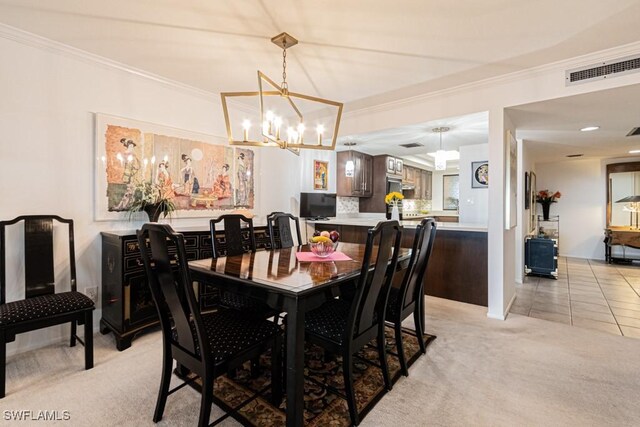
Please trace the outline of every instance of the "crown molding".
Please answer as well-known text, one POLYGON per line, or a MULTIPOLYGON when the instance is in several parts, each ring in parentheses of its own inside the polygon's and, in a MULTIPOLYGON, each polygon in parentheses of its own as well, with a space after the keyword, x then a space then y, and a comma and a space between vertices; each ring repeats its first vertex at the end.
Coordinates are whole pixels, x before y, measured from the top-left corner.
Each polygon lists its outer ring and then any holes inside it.
POLYGON ((93 65, 98 65, 104 68, 113 69, 153 81, 207 100, 212 101, 219 98, 219 94, 207 91, 152 73, 79 49, 8 25, 0 23, 0 37, 9 40, 31 47, 77 60, 93 65))
POLYGON ((498 85, 534 77, 541 74, 554 71, 561 71, 564 79, 564 71, 568 69, 577 68, 636 54, 640 53, 640 42, 634 42, 628 44, 563 60, 553 62, 530 68, 496 76, 430 92, 423 93, 413 96, 395 100, 353 110, 349 109, 349 105, 345 104, 345 110, 343 114, 345 118, 392 110, 401 107, 439 97, 456 94, 467 91, 481 89, 486 89, 498 85))

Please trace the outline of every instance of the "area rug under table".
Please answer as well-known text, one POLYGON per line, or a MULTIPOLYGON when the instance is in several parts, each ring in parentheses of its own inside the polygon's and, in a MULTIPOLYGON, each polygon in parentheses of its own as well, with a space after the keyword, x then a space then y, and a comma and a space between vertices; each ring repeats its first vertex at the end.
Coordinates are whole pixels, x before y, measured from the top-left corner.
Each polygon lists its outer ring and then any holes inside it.
MULTIPOLYGON (((344 394, 344 386, 341 357, 325 353, 321 347, 308 344, 305 350, 305 408, 304 412, 305 426, 350 426, 350 418, 346 400, 320 384, 327 384, 344 394)), ((286 400, 278 408, 270 403, 270 357, 267 353, 260 360, 260 376, 252 379, 248 363, 238 370, 233 378, 224 375, 215 380, 213 400, 215 404, 228 411, 249 399, 261 390, 267 390, 231 416, 245 426, 286 426, 286 400)), ((363 418, 386 393, 380 368, 371 364, 378 364, 378 354, 373 340, 369 347, 362 350, 354 360, 354 386, 358 410, 363 418)), ((394 384, 401 376, 399 360, 396 354, 395 340, 393 330, 387 328, 386 337, 390 375, 394 384)), ((421 355, 415 331, 403 330, 404 347, 408 365, 411 366, 421 355)), ((425 334, 424 338, 427 347, 435 336, 425 334)), ((200 387, 200 379, 191 384, 196 388, 200 387)))

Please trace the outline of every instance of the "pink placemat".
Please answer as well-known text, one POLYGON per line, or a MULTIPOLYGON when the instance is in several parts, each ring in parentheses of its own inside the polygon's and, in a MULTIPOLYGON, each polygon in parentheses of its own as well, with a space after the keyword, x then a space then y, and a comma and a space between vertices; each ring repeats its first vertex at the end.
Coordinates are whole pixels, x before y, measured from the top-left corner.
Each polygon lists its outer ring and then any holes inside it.
POLYGON ((296 252, 296 257, 298 261, 305 262, 318 262, 341 261, 348 261, 353 260, 349 256, 339 251, 335 251, 327 257, 323 258, 317 256, 311 252, 296 252))

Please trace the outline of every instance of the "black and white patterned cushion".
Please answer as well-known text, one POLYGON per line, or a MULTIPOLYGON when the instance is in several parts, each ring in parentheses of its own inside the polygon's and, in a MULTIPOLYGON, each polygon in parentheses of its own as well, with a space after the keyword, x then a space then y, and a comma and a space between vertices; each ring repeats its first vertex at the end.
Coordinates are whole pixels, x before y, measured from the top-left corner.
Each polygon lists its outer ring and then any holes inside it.
POLYGON ((223 291, 220 296, 220 304, 225 307, 238 310, 250 310, 260 314, 260 315, 268 313, 273 311, 268 305, 253 298, 247 297, 230 292, 223 291))
MULTIPOLYGON (((275 323, 235 310, 218 310, 220 311, 204 314, 202 316, 204 328, 206 333, 213 353, 214 364, 231 357, 244 350, 267 340, 281 332, 280 327, 275 323)), ((178 338, 175 328, 172 332, 174 341, 178 338)), ((199 345, 196 345, 196 354, 200 353, 199 345)), ((195 337, 195 327, 192 322, 192 330, 195 337)))
POLYGON ((94 309, 94 303, 90 298, 79 292, 65 292, 63 293, 39 296, 0 305, 0 326, 6 326, 22 322, 39 319, 86 309, 94 309))
POLYGON ((332 299, 321 306, 307 313, 305 317, 305 330, 309 333, 315 334, 339 344, 342 344, 348 316, 351 306, 351 302, 340 299, 332 299))
POLYGON ((391 321, 395 321, 398 316, 398 305, 397 307, 399 295, 400 294, 399 289, 391 287, 390 291, 386 311, 386 319, 391 321))

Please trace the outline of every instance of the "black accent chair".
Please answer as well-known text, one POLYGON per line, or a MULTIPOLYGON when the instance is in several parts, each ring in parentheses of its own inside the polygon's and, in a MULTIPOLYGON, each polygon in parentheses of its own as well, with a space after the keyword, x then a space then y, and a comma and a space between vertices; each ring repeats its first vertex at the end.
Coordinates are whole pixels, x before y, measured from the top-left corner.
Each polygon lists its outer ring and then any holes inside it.
POLYGON ((397 350, 403 376, 408 376, 408 368, 403 348, 402 331, 402 321, 413 314, 417 337, 421 352, 425 355, 426 349, 424 338, 424 287, 423 282, 436 234, 436 223, 433 218, 422 219, 416 229, 410 261, 399 288, 392 287, 390 290, 386 314, 386 321, 392 323, 394 327, 397 350))
MULTIPOLYGON (((153 422, 159 422, 162 418, 168 396, 192 381, 197 377, 191 379, 169 391, 174 359, 183 373, 185 368, 201 378, 202 384, 199 426, 208 426, 213 398, 213 381, 219 376, 242 365, 246 361, 257 358, 268 349, 272 348, 272 396, 274 404, 279 404, 282 398, 281 367, 280 353, 282 342, 282 331, 275 323, 232 309, 222 309, 208 313, 200 313, 188 267, 183 235, 176 232, 167 224, 147 223, 137 233, 138 241, 141 248, 149 246, 150 250, 142 250, 142 257, 155 305, 158 310, 163 336, 163 367, 160 387, 153 422)), ((236 410, 253 399, 249 399, 238 406, 236 410)))
POLYGON ((77 291, 74 245, 73 220, 53 215, 31 215, 0 222, 0 399, 5 396, 6 343, 14 341, 17 334, 66 323, 71 323, 70 347, 75 346, 78 340, 85 348, 85 369, 91 369, 93 365, 93 312, 95 305, 91 299, 77 291), (6 302, 7 279, 6 250, 7 246, 6 239, 7 227, 24 222, 24 253, 25 299, 10 302, 6 302), (53 237, 54 221, 68 225, 70 291, 55 293, 54 252, 54 241, 53 237), (77 325, 84 325, 84 342, 77 336, 77 325))
POLYGON ((392 277, 387 271, 395 271, 401 242, 401 227, 397 221, 384 221, 368 231, 364 256, 361 271, 352 300, 332 299, 321 306, 308 312, 305 318, 305 333, 307 341, 316 344, 333 353, 342 355, 342 359, 345 389, 352 425, 358 425, 360 420, 355 398, 353 384, 353 355, 376 337, 381 370, 387 390, 391 390, 392 386, 387 365, 384 334, 385 325, 384 321, 386 305, 392 277), (374 262, 373 268, 371 264, 372 258, 374 262))
POLYGON ((267 216, 267 223, 270 237, 271 247, 273 249, 289 248, 297 245, 294 242, 291 227, 291 222, 293 221, 295 225, 297 241, 298 246, 303 244, 300 231, 299 218, 289 213, 279 212, 273 212, 267 216))

